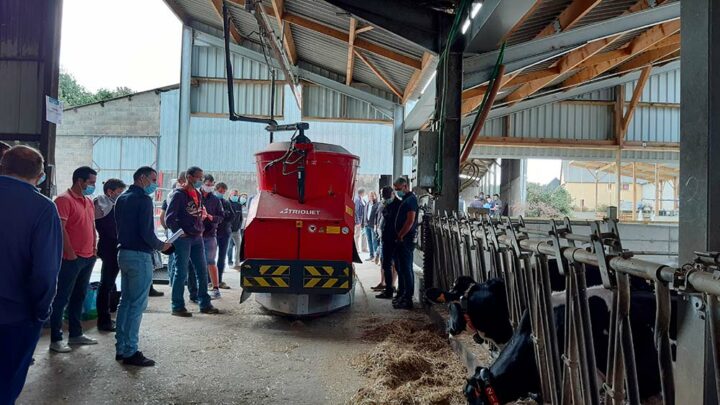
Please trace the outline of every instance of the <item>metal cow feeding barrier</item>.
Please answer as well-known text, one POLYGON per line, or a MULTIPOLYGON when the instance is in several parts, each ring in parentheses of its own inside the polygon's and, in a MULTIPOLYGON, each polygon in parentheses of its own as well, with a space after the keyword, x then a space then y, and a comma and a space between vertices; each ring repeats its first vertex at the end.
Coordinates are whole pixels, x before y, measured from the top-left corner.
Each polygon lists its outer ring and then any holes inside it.
MULTIPOLYGON (((663 404, 674 404, 676 386, 674 381, 670 326, 672 313, 671 302, 673 298, 686 299, 691 296, 699 297, 712 343, 706 361, 715 370, 717 391, 720 398, 720 370, 718 298, 720 294, 720 252, 695 252, 696 261, 677 268, 634 258, 634 252, 623 250, 617 220, 591 221, 532 221, 532 224, 549 224, 549 231, 545 232, 529 229, 524 218, 496 220, 485 217, 469 218, 446 214, 442 215, 425 214, 422 226, 421 250, 424 254, 425 286, 449 290, 459 276, 470 276, 479 283, 495 278, 504 279, 511 325, 516 329, 525 310, 530 316, 535 356, 543 399, 554 404, 640 404, 637 368, 630 320, 632 283, 651 284, 655 300, 654 338, 663 404), (607 359, 595 359, 587 292, 586 269, 599 273, 603 288, 608 290, 611 298, 607 359), (553 316, 551 280, 548 262, 554 259, 565 283, 564 347, 559 347, 558 334, 553 316), (590 235, 573 234, 573 225, 591 227, 590 235), (604 381, 598 381, 596 369, 604 370, 604 381)), ((698 365, 697 373, 703 373, 704 368, 698 365)), ((682 385, 681 389, 697 389, 682 385)))

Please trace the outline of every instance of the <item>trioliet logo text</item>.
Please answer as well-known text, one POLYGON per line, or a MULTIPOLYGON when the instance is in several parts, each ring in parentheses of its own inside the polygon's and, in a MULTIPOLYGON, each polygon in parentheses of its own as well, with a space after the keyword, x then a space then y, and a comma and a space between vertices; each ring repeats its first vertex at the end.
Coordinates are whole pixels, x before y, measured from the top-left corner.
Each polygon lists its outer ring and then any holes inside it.
POLYGON ((320 215, 320 210, 315 210, 295 209, 286 208, 282 210, 281 209, 280 214, 287 215, 320 215))

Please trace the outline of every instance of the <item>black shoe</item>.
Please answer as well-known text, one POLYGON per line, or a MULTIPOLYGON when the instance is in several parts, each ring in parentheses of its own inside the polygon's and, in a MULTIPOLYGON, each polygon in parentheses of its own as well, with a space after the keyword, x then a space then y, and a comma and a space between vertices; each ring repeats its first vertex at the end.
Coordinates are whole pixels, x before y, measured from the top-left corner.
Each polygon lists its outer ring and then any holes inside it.
POLYGON ((395 295, 393 299, 392 297, 392 304, 395 305, 400 301, 402 297, 398 295, 395 295))
POLYGON ((380 294, 376 295, 376 298, 381 299, 391 299, 393 298, 393 294, 391 292, 387 292, 387 291, 380 294))
POLYGON ((97 327, 98 331, 111 332, 115 332, 116 330, 116 325, 114 321, 112 321, 108 322, 98 323, 97 327))
POLYGON ((115 360, 117 361, 121 361, 125 358, 122 355, 118 354, 115 355, 115 360))
POLYGON ((398 303, 398 305, 394 308, 399 309, 412 310, 414 307, 412 300, 403 300, 398 303))
POLYGON ((164 292, 160 292, 151 287, 150 291, 149 292, 149 297, 160 297, 164 296, 164 292))
POLYGON ((201 313, 206 314, 220 314, 220 310, 215 307, 211 306, 200 310, 201 313))
POLYGON ((183 308, 179 310, 173 310, 172 313, 173 316, 184 317, 192 317, 192 313, 186 310, 188 309, 185 308, 183 308))
POLYGON ((131 356, 123 359, 123 364, 136 366, 143 367, 150 367, 155 365, 155 361, 145 357, 139 350, 131 356))

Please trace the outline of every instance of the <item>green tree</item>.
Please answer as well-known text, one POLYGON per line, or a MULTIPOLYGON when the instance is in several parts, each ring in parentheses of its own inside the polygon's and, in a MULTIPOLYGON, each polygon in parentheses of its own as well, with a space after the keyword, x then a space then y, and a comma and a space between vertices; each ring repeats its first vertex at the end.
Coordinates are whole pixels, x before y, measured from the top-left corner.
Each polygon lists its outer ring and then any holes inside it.
POLYGON ((70 107, 88 104, 128 95, 134 93, 133 89, 123 86, 113 90, 102 88, 94 93, 86 89, 85 87, 78 83, 74 76, 70 73, 65 71, 61 71, 59 79, 59 99, 65 103, 66 107, 70 107))
POLYGON ((66 107, 88 104, 96 101, 95 99, 95 95, 90 92, 83 86, 79 84, 73 75, 61 70, 59 80, 59 99, 65 103, 66 107))
POLYGON ((535 183, 528 183, 527 188, 527 207, 525 211, 526 216, 531 217, 556 218, 569 215, 572 211, 572 198, 569 192, 561 186, 551 189, 545 186, 535 183))

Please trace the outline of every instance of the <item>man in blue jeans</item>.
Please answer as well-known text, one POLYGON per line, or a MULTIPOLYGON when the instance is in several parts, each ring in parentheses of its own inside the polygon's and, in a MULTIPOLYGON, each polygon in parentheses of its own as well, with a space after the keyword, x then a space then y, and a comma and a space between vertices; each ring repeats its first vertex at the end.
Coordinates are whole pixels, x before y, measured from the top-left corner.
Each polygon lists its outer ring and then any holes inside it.
POLYGON ((402 199, 397 214, 395 221, 395 227, 397 234, 395 254, 398 277, 398 295, 393 301, 393 307, 397 309, 413 309, 414 281, 413 261, 414 243, 416 234, 418 203, 417 199, 410 189, 407 179, 403 177, 399 177, 394 182, 393 187, 397 196, 402 199))
POLYGON ((51 335, 50 351, 65 353, 72 351, 69 345, 95 345, 98 341, 83 334, 81 316, 90 278, 96 259, 96 244, 95 211, 93 201, 88 197, 94 195, 97 171, 85 166, 74 170, 72 177, 72 187, 54 200, 63 226, 63 259, 57 283, 57 292, 52 305, 52 314, 50 319, 51 335), (67 307, 69 334, 68 344, 63 339, 63 315, 67 307))
POLYGON ((191 260, 196 273, 196 283, 198 294, 198 301, 201 313, 210 314, 218 314, 219 310, 211 305, 207 287, 207 268, 204 245, 202 236, 204 229, 203 220, 207 217, 207 213, 202 205, 201 197, 197 188, 202 187, 203 171, 198 167, 191 167, 186 172, 187 185, 174 195, 169 204, 165 219, 166 223, 173 233, 183 230, 184 235, 173 243, 176 255, 175 272, 172 289, 172 315, 182 317, 189 317, 193 315, 185 308, 184 293, 184 286, 187 280, 189 264, 191 260))
POLYGON ((43 159, 39 152, 26 146, 15 146, 7 151, 0 162, 0 195, 9 197, 0 199, 0 211, 9 215, 0 215, 0 252, 3 281, 0 285, 0 360, 0 404, 14 403, 22 390, 43 323, 47 320, 50 314, 50 306, 56 291, 56 284, 62 256, 62 226, 56 208, 50 200, 38 192, 36 187, 45 180, 43 159))
POLYGON ((121 273, 121 296, 116 318, 116 360, 122 360, 124 364, 145 367, 154 366, 155 362, 147 358, 138 350, 139 330, 143 312, 147 308, 149 290, 152 284, 153 265, 152 256, 155 250, 165 251, 170 249, 171 245, 160 241, 156 236, 154 226, 152 194, 158 189, 157 172, 151 167, 145 166, 137 169, 133 176, 134 183, 118 199, 115 205, 118 240, 118 262, 121 273))

